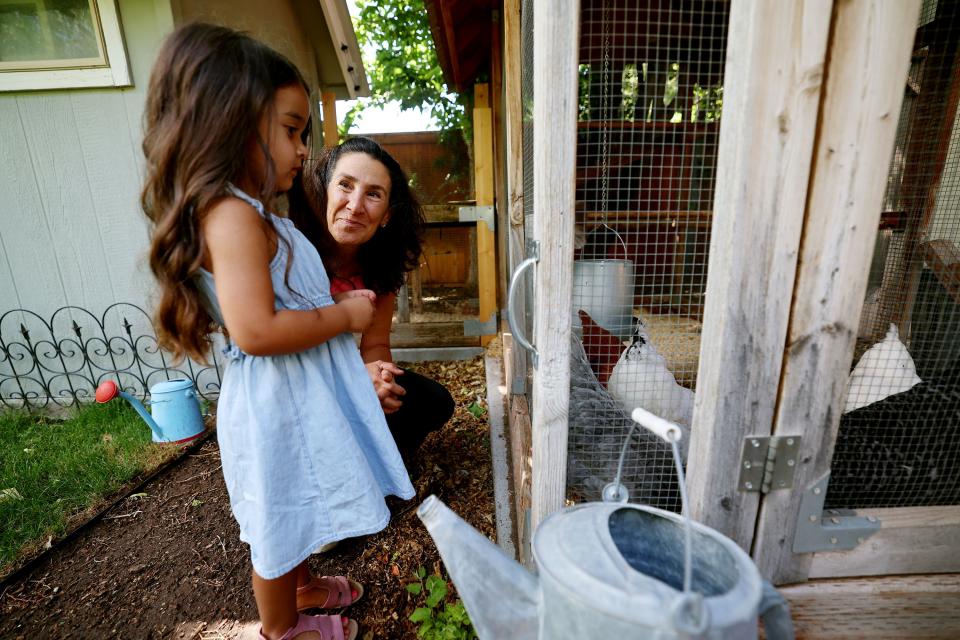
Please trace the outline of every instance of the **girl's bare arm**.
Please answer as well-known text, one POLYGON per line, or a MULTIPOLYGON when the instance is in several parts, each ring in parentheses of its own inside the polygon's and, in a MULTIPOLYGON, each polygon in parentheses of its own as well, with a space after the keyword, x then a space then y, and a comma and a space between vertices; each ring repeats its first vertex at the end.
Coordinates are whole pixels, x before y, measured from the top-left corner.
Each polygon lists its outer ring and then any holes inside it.
POLYGON ((204 218, 202 228, 208 251, 207 262, 215 277, 217 295, 226 326, 232 340, 246 353, 259 356, 295 353, 318 345, 344 332, 361 330, 367 326, 373 313, 373 305, 368 298, 356 297, 328 307, 310 310, 276 310, 269 268, 274 251, 261 218, 252 206, 236 198, 227 198, 214 205, 204 218))

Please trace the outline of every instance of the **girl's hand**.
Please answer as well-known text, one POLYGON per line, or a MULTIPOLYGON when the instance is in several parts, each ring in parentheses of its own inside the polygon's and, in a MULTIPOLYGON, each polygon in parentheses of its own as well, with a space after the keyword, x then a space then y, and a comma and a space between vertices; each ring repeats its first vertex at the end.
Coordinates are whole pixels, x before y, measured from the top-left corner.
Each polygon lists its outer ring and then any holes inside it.
POLYGON ((372 290, 366 289, 358 289, 356 290, 350 290, 339 293, 332 296, 335 302, 340 302, 347 299, 357 297, 363 297, 369 299, 372 303, 376 304, 376 294, 372 290))
POLYGON ((336 303, 347 314, 348 322, 348 331, 355 333, 364 331, 371 323, 373 319, 375 308, 373 302, 368 296, 362 295, 357 295, 353 296, 348 296, 336 303))
POLYGON ((395 413, 402 405, 401 396, 405 395, 406 390, 395 382, 395 376, 402 375, 404 371, 391 362, 379 360, 365 364, 372 381, 382 408, 385 414, 395 413))

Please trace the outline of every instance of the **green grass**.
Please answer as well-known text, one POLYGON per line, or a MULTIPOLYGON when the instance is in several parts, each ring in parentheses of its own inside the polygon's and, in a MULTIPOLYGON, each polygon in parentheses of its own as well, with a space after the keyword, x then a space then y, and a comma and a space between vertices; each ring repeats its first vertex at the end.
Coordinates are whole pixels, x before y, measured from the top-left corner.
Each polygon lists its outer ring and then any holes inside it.
POLYGON ((107 497, 140 473, 151 470, 177 453, 176 447, 153 445, 149 429, 126 402, 113 402, 108 404, 83 406, 71 419, 61 420, 15 412, 0 413, 0 573, 21 554, 31 555, 51 536, 61 536, 107 497))

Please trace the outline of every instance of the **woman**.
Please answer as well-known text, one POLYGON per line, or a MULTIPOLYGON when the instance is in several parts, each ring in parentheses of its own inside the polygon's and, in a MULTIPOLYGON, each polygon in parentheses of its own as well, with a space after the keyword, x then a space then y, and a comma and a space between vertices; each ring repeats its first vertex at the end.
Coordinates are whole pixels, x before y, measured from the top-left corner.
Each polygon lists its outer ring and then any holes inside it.
POLYGON ((373 140, 357 136, 330 150, 317 162, 304 167, 303 188, 290 193, 290 218, 318 249, 330 279, 332 294, 353 289, 372 289, 377 295, 375 320, 361 336, 360 351, 401 454, 409 468, 418 447, 429 433, 440 428, 453 414, 454 402, 448 391, 437 382, 396 366, 393 362, 390 347, 390 334, 396 297, 405 273, 417 267, 421 253, 421 238, 424 221, 423 211, 398 163, 373 140))

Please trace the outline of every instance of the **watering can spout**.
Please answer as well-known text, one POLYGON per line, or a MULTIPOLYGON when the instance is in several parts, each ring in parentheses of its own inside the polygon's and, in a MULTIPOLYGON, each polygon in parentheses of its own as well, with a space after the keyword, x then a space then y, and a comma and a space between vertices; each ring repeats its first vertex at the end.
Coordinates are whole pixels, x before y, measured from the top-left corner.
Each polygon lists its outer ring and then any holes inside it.
POLYGON ((450 575, 465 606, 480 640, 512 638, 516 640, 536 640, 539 636, 539 608, 541 595, 539 581, 491 541, 459 517, 435 496, 431 495, 419 506, 417 513, 435 542, 445 566, 450 575))
POLYGON ((147 411, 143 404, 133 396, 119 389, 117 384, 110 380, 102 382, 96 389, 95 398, 98 403, 106 403, 118 396, 128 401, 152 431, 154 442, 174 443, 181 444, 191 441, 200 436, 205 430, 203 418, 191 380, 176 379, 159 383, 151 387, 150 391, 153 414, 147 411))
POLYGON ((163 431, 146 409, 142 403, 133 396, 120 390, 114 381, 106 380, 97 387, 95 394, 95 398, 98 403, 106 403, 118 396, 126 400, 137 412, 151 430, 156 440, 164 440, 163 431))

